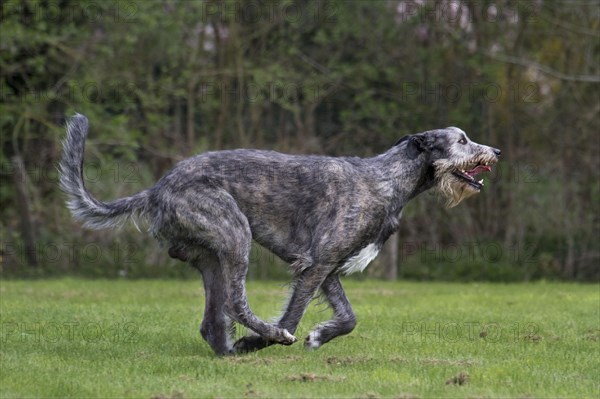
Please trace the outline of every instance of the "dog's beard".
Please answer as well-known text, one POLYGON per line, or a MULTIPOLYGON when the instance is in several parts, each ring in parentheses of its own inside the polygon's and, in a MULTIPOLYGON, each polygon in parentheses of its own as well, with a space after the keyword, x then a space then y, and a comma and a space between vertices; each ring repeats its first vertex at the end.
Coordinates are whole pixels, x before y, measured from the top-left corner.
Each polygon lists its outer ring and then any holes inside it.
POLYGON ((489 165, 493 164, 497 161, 496 157, 490 154, 480 154, 474 157, 453 162, 446 160, 437 160, 434 165, 436 172, 435 174, 437 191, 445 202, 446 207, 450 208, 455 206, 464 200, 480 192, 483 187, 483 180, 476 181, 475 176, 484 172, 488 172, 492 169, 489 165))
POLYGON ((436 188, 437 188, 437 192, 445 203, 446 208, 451 208, 456 206, 464 200, 474 195, 479 193, 479 191, 470 185, 460 181, 450 173, 445 173, 438 177, 436 188))

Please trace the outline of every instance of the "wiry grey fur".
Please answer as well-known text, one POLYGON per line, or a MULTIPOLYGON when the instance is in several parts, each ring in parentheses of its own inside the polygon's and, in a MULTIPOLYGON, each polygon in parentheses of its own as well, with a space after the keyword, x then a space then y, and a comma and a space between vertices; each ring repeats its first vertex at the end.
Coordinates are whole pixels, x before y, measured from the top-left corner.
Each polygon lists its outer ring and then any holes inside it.
POLYGON ((406 203, 427 189, 435 187, 454 205, 481 188, 476 184, 468 184, 456 176, 456 171, 482 162, 495 163, 500 150, 474 143, 458 128, 440 129, 404 137, 385 153, 372 158, 308 156, 293 156, 270 151, 244 150, 209 152, 192 157, 179 163, 152 187, 132 196, 108 202, 99 202, 85 188, 82 175, 84 145, 88 124, 85 116, 77 115, 68 122, 63 158, 60 165, 62 189, 69 195, 68 206, 76 218, 92 228, 113 227, 129 216, 138 215, 149 221, 152 234, 169 248, 170 256, 188 262, 202 272, 206 294, 205 314, 200 331, 213 350, 220 355, 258 350, 273 343, 290 345, 297 340, 293 335, 307 306, 319 288, 332 307, 335 318, 316 327, 305 340, 306 348, 317 348, 335 337, 352 331, 356 323, 355 315, 340 283, 339 274, 363 270, 391 234, 398 229, 402 210, 406 203), (269 324, 256 317, 249 308, 245 290, 245 282, 252 238, 290 264, 293 275, 291 295, 282 316, 276 324, 269 324), (256 333, 232 343, 233 321, 240 323, 256 333))
POLYGON ((67 137, 63 142, 64 154, 59 166, 60 174, 60 188, 67 193, 69 198, 67 205, 75 218, 84 222, 84 226, 97 229, 116 227, 125 219, 143 211, 147 203, 147 190, 141 192, 132 196, 108 202, 101 202, 92 197, 85 187, 83 179, 83 160, 85 140, 88 129, 88 120, 82 115, 78 114, 67 122, 67 137))

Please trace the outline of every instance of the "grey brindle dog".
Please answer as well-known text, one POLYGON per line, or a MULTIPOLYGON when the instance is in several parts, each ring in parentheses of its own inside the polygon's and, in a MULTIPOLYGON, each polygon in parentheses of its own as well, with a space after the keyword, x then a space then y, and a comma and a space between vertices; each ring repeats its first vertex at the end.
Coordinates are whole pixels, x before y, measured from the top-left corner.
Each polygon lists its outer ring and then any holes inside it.
POLYGON ((462 130, 452 127, 405 136, 385 153, 371 158, 284 155, 276 152, 245 149, 204 153, 181 161, 152 187, 131 196, 107 202, 97 201, 86 189, 82 175, 84 146, 89 124, 84 116, 78 114, 68 122, 63 156, 60 166, 60 185, 69 197, 68 206, 74 216, 91 228, 105 228, 117 226, 128 217, 136 216, 148 220, 151 233, 167 247, 170 256, 187 262, 202 273, 206 300, 200 333, 217 355, 254 351, 275 343, 289 345, 297 341, 294 333, 310 301, 320 289, 333 311, 333 319, 316 327, 305 339, 306 348, 317 348, 334 338, 352 331, 356 323, 355 315, 340 282, 340 275, 362 271, 376 255, 390 235, 398 229, 403 207, 418 194, 435 187, 451 207, 483 189, 483 180, 476 181, 475 175, 491 170, 490 165, 497 162, 500 150, 472 142, 462 130), (273 324, 260 320, 249 308, 245 287, 251 244, 253 239, 289 264, 293 275, 291 294, 281 318, 273 324), (233 343, 233 322, 239 323, 254 333, 233 343))

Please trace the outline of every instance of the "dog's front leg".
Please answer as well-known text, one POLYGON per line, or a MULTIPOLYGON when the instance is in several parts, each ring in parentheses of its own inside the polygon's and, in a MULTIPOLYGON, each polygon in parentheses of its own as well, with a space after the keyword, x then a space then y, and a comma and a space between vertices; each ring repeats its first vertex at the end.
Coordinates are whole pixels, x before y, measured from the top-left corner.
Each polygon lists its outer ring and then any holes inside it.
MULTIPOLYGON (((304 269, 302 273, 295 277, 292 283, 292 292, 283 315, 277 324, 280 328, 284 329, 294 334, 303 315, 308 305, 313 298, 316 292, 332 269, 331 267, 318 265, 313 265, 304 269)), ((250 352, 262 349, 276 342, 266 340, 259 336, 252 335, 240 338, 234 345, 235 351, 238 353, 250 352)))
POLYGON ((305 338, 305 347, 308 349, 315 349, 327 342, 338 336, 350 333, 354 328, 356 324, 356 317, 342 287, 338 274, 331 274, 325 280, 321 286, 322 291, 333 309, 334 313, 334 319, 319 325, 305 338))

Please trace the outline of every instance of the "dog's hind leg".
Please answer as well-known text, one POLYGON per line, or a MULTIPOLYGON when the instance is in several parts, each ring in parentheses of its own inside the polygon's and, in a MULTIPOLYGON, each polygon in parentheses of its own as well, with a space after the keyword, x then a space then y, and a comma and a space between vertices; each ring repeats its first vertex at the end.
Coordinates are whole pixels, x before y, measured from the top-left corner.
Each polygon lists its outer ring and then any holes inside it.
POLYGON ((246 283, 252 236, 248 221, 233 199, 229 200, 221 196, 219 205, 223 218, 210 226, 212 235, 216 235, 216 240, 212 241, 212 246, 216 251, 224 277, 226 298, 225 307, 225 313, 237 322, 252 330, 268 341, 273 341, 280 344, 289 345, 297 341, 295 337, 283 328, 264 322, 254 315, 249 306, 246 293, 246 283))
MULTIPOLYGON (((170 250, 170 255, 180 259, 188 259, 201 258, 202 249, 196 248, 199 244, 203 247, 212 251, 218 260, 218 272, 206 270, 205 285, 215 282, 222 282, 218 288, 219 294, 215 297, 217 288, 211 286, 207 288, 207 293, 211 293, 216 299, 210 302, 211 306, 216 306, 217 299, 223 301, 222 310, 227 316, 268 340, 283 344, 292 344, 298 340, 284 329, 265 322, 256 317, 249 308, 245 286, 252 236, 248 220, 239 208, 235 200, 227 191, 208 182, 204 184, 200 181, 196 184, 176 193, 172 202, 174 217, 173 223, 177 226, 178 236, 183 238, 174 241, 174 246, 170 250)), ((206 323, 208 329, 211 322, 206 323)))
POLYGON ((350 333, 354 328, 356 324, 356 317, 342 287, 338 274, 330 274, 325 280, 321 286, 323 293, 332 307, 334 312, 334 318, 327 322, 319 325, 305 338, 305 347, 308 349, 315 349, 327 342, 338 336, 350 333))
POLYGON ((192 266, 196 268, 201 272, 205 291, 205 299, 204 316, 200 328, 200 332, 203 337, 218 356, 233 354, 233 343, 232 339, 233 331, 233 324, 230 318, 225 314, 224 309, 226 299, 225 294, 225 287, 223 275, 217 257, 210 251, 206 251, 204 255, 191 261, 192 266))

